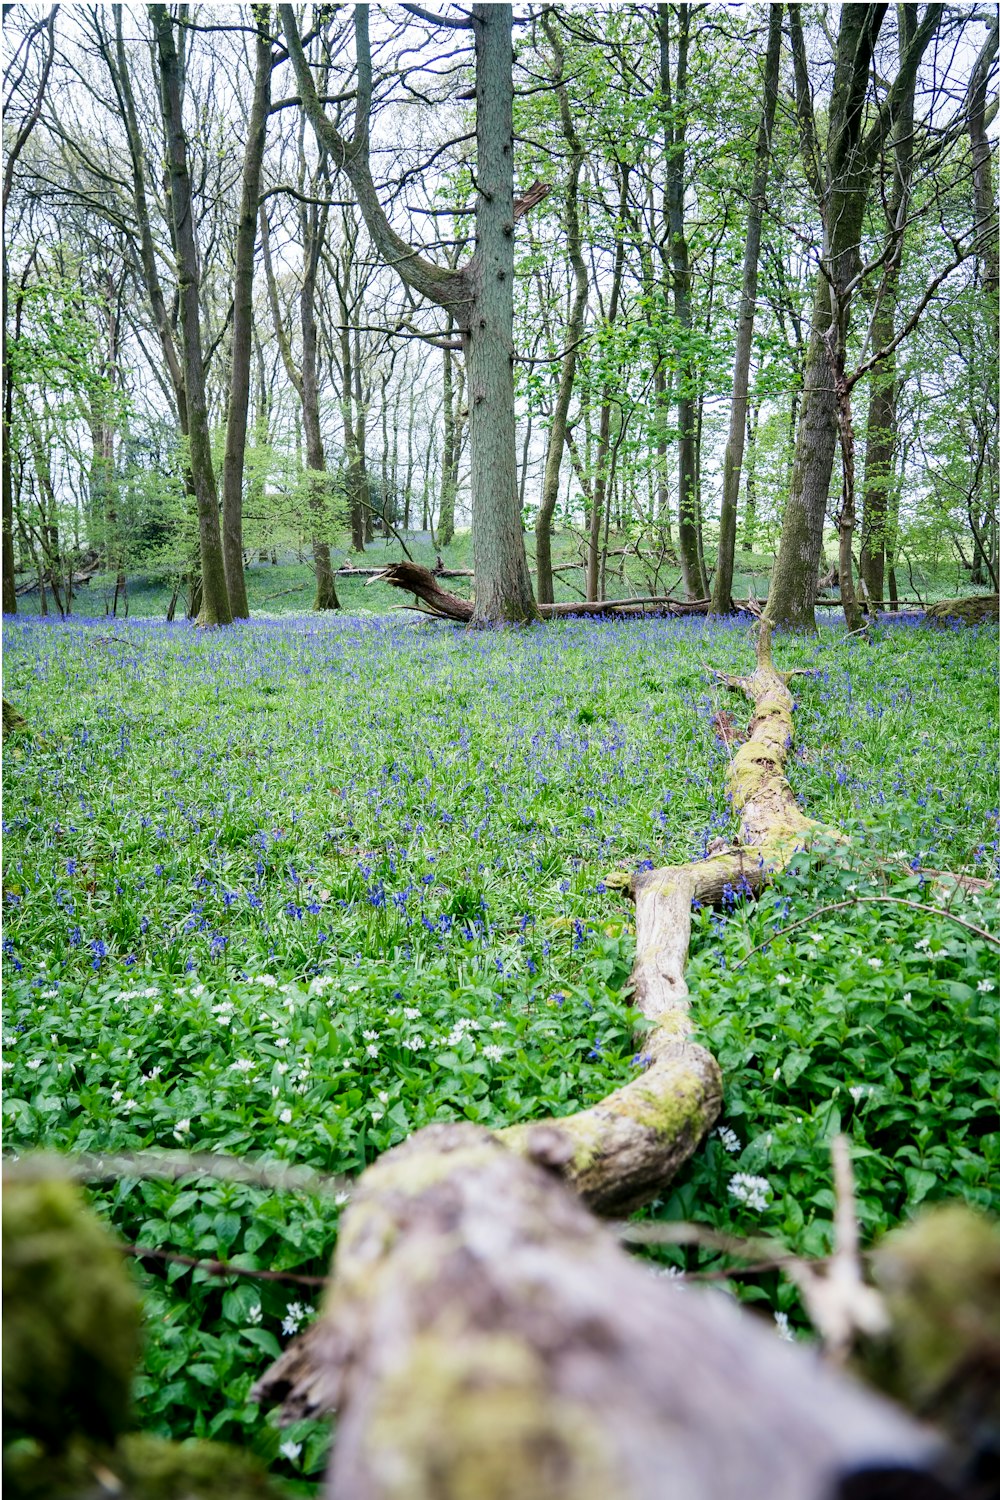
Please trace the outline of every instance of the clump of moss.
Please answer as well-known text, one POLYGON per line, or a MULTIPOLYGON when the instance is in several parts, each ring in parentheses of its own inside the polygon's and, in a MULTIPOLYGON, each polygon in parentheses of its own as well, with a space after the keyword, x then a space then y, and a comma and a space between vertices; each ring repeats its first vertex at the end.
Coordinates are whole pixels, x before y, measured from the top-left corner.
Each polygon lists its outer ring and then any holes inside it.
POLYGON ((273 1483, 254 1457, 222 1444, 198 1440, 177 1443, 145 1434, 125 1435, 113 1449, 96 1449, 79 1440, 57 1458, 45 1453, 38 1444, 25 1441, 11 1445, 4 1453, 4 1491, 15 1500, 106 1500, 111 1493, 119 1500, 276 1500, 285 1492, 273 1483))
POLYGON ((6 1432, 35 1438, 48 1452, 61 1452, 74 1434, 84 1432, 99 1441, 110 1441, 128 1425, 132 1373, 139 1351, 140 1305, 119 1253, 107 1231, 87 1209, 77 1189, 64 1181, 6 1184, 3 1207, 3 1413, 6 1432))

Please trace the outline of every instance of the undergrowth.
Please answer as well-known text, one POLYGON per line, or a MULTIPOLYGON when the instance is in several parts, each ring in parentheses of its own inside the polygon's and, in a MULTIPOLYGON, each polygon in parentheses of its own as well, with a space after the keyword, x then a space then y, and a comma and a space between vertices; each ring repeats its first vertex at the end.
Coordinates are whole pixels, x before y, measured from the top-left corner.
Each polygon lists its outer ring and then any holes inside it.
MULTIPOLYGON (((491 1126, 592 1104, 644 1064, 625 987, 634 952, 630 909, 603 881, 609 870, 693 859, 734 828, 722 784, 729 751, 715 733, 715 713, 747 714, 706 669, 745 672, 753 656, 746 622, 578 621, 521 631, 470 633, 397 617, 270 620, 211 634, 146 622, 5 623, 5 688, 30 725, 7 743, 5 759, 5 1136, 7 1151, 186 1149, 294 1162, 349 1175, 429 1120, 463 1118, 491 1126)), ((649 1215, 767 1234, 808 1255, 829 1249, 831 1136, 841 1127, 853 1137, 862 1229, 869 1239, 929 1198, 958 1195, 995 1209, 998 1173, 996 949, 948 918, 858 896, 943 904, 929 871, 950 868, 988 879, 997 873, 995 631, 930 631, 897 623, 863 644, 826 630, 817 641, 778 639, 778 664, 803 667, 789 777, 809 814, 852 835, 838 857, 803 859, 754 904, 696 916, 689 973, 696 1021, 727 1078, 724 1125, 649 1215), (851 902, 782 934, 817 907, 851 902)), ((291 1481, 320 1472, 328 1434, 315 1424, 282 1433, 247 1399, 251 1383, 316 1306, 311 1284, 225 1278, 167 1260, 140 1263, 149 1330, 136 1401, 142 1426, 169 1435, 210 1434, 250 1444, 291 1481)), ((309 1277, 326 1272, 342 1203, 194 1177, 175 1183, 125 1181, 92 1190, 97 1205, 131 1244, 309 1277)), ((739 1291, 800 1323, 792 1287, 773 1274, 739 1280, 739 1291)), ((997 930, 995 888, 946 898, 966 922, 997 930)), ((663 1248, 648 1253, 662 1269, 718 1269, 717 1255, 663 1248)))

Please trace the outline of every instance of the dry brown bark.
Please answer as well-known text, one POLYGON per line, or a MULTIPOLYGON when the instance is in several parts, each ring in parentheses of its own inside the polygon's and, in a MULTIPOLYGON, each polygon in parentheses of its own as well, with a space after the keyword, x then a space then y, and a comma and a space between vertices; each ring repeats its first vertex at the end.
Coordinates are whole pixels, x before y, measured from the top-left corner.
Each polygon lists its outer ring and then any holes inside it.
MULTIPOLYGON (((282 1403, 286 1421, 337 1411, 339 1424, 325 1492, 342 1500, 657 1500, 669 1493, 691 1500, 829 1500, 848 1477, 889 1470, 914 1476, 936 1460, 936 1440, 895 1411, 715 1295, 672 1290, 629 1259, 586 1209, 616 1213, 652 1197, 696 1148, 721 1107, 721 1080, 715 1059, 692 1039, 684 975, 692 899, 715 901, 742 879, 754 889, 819 827, 800 811, 783 773, 793 725, 787 675, 774 670, 767 624, 761 629, 756 670, 746 679, 726 679, 755 705, 749 736, 734 757, 726 780, 740 821, 740 844, 701 861, 654 871, 635 878, 637 956, 632 978, 637 1006, 652 1025, 643 1044, 652 1061, 646 1071, 590 1110, 493 1133, 467 1124, 431 1126, 366 1171, 343 1222, 327 1304, 319 1322, 287 1350, 256 1386, 253 1399, 282 1403)), ((887 1494, 875 1477, 858 1494, 887 1494)))

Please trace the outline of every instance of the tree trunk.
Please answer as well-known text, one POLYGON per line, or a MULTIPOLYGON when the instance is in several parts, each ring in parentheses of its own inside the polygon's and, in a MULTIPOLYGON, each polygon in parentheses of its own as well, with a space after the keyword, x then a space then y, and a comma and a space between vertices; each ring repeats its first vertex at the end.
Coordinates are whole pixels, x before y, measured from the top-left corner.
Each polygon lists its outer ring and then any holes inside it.
MULTIPOLYGON (((890 491, 893 481, 897 440, 897 365, 894 353, 877 364, 870 374, 865 475, 862 509, 860 572, 865 591, 875 612, 884 596, 886 542, 890 491)), ((901 106, 894 137, 893 185, 887 209, 888 253, 872 319, 871 346, 875 352, 889 347, 895 335, 895 320, 903 255, 904 227, 909 205, 913 151, 914 101, 915 78, 901 106)), ((916 6, 904 5, 899 7, 899 47, 901 58, 910 44, 916 25, 916 6)))
POLYGON ((771 150, 771 138, 776 107, 781 43, 782 5, 772 4, 769 10, 769 27, 761 114, 756 143, 754 176, 749 207, 735 357, 729 431, 724 458, 723 483, 718 559, 712 598, 713 613, 731 613, 737 522, 737 507, 745 439, 749 416, 749 374, 756 305, 759 249, 771 150))
POLYGON ((12 435, 13 393, 7 346, 7 288, 8 282, 5 250, 0 298, 2 302, 2 451, 0 458, 2 469, 2 613, 13 615, 17 613, 14 538, 13 474, 11 440, 12 435))
POLYGON ((832 475, 838 420, 829 334, 846 343, 853 283, 860 266, 860 238, 875 159, 901 112, 921 58, 941 18, 943 6, 928 5, 874 123, 863 134, 865 98, 875 46, 887 6, 861 3, 841 7, 831 96, 825 166, 820 166, 799 7, 793 5, 789 12, 804 167, 823 217, 821 268, 817 280, 791 486, 767 607, 768 619, 792 628, 815 632, 814 608, 826 508, 832 475))
POLYGON ((746 429, 747 460, 745 468, 745 499, 742 547, 748 552, 752 552, 756 541, 756 505, 757 501, 756 480, 756 441, 760 410, 759 406, 748 405, 746 429))
POLYGON ((515 219, 546 191, 541 184, 515 207, 513 199, 512 8, 506 4, 476 4, 469 23, 475 35, 477 160, 476 252, 462 270, 440 267, 424 259, 394 231, 378 198, 371 174, 369 139, 372 75, 367 6, 354 7, 358 78, 354 136, 348 143, 325 114, 301 43, 294 7, 282 4, 280 13, 303 104, 319 139, 348 174, 375 248, 408 285, 453 313, 461 333, 469 395, 473 539, 477 586, 475 624, 484 625, 537 618, 517 501, 513 364, 513 239, 515 219))
MULTIPOLYGON (((454 353, 449 347, 443 351, 443 442, 440 495, 437 535, 438 546, 443 548, 449 545, 453 538, 455 527, 455 508, 458 459, 457 451, 458 441, 453 371, 454 367, 454 353)), ((453 319, 448 316, 446 337, 450 340, 453 332, 453 319)))
POLYGON ((701 549, 697 480, 696 413, 696 376, 692 350, 691 271, 684 222, 685 162, 688 58, 690 38, 691 6, 671 6, 662 2, 657 5, 660 94, 667 150, 665 198, 675 316, 681 341, 677 382, 679 488, 678 493, 678 548, 686 594, 689 599, 702 599, 709 593, 701 549), (678 29, 676 73, 676 86, 672 89, 670 69, 670 12, 675 11, 678 29))
MULTIPOLYGON (((611 375, 605 373, 599 419, 597 447, 590 507, 587 553, 586 586, 588 602, 597 602, 601 596, 600 558, 601 552, 601 526, 604 519, 610 485, 612 456, 611 429, 613 394, 611 375)), ((609 343, 614 339, 623 279, 625 259, 625 220, 630 170, 626 164, 620 162, 619 209, 615 231, 613 268, 606 323, 609 343)))
POLYGON ((474 568, 476 576, 476 604, 473 623, 525 622, 538 618, 526 558, 517 491, 513 358, 513 235, 512 6, 505 4, 476 4, 472 6, 476 62, 477 204, 476 209, 477 251, 466 272, 473 302, 462 334, 468 386, 474 568))
POLYGON ((194 233, 194 214, 182 112, 181 71, 168 7, 159 4, 149 6, 156 37, 162 115, 167 146, 170 210, 178 264, 179 291, 190 466, 197 502, 202 593, 199 623, 206 626, 226 625, 232 621, 220 533, 218 506, 212 459, 203 359, 199 299, 199 265, 194 233))
POLYGON ((223 479, 223 547, 227 585, 234 618, 250 618, 243 564, 243 476, 247 435, 252 347, 254 270, 260 184, 270 102, 271 50, 266 14, 254 9, 256 27, 254 87, 243 166, 241 200, 237 230, 233 287, 233 316, 230 383, 223 479))

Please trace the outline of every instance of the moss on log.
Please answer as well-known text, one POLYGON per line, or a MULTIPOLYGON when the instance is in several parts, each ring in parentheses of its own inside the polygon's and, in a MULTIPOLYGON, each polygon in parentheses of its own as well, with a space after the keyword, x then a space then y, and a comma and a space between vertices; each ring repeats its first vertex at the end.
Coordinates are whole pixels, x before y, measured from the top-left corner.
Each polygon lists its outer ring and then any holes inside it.
POLYGON ((71 1184, 56 1179, 4 1182, 3 1205, 3 1474, 5 1495, 20 1500, 222 1500, 276 1500, 279 1493, 255 1458, 214 1442, 177 1443, 123 1431, 131 1419, 130 1387, 139 1350, 140 1300, 114 1240, 71 1184))
POLYGON ((107 1231, 86 1208, 78 1191, 63 1181, 5 1184, 3 1200, 3 1410, 5 1435, 22 1434, 39 1442, 48 1452, 59 1452, 79 1432, 110 1443, 128 1424, 131 1377, 139 1349, 139 1299, 123 1267, 120 1255, 107 1231))
POLYGON ((925 612, 925 620, 932 623, 944 623, 950 620, 958 621, 965 625, 970 626, 991 621, 996 622, 1000 613, 1000 595, 978 595, 941 601, 928 606, 925 612))
POLYGON ((27 719, 4 697, 2 703, 2 739, 5 741, 9 734, 17 730, 27 728, 27 719))

